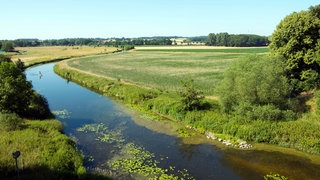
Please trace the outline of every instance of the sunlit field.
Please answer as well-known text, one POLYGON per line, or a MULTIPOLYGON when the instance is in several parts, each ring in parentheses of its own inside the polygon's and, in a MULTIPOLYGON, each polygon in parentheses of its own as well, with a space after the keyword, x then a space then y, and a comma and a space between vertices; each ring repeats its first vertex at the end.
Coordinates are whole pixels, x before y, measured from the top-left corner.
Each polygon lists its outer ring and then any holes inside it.
POLYGON ((195 84, 208 96, 215 94, 214 90, 216 85, 223 77, 223 73, 225 69, 231 62, 248 55, 257 54, 265 54, 269 52, 268 48, 198 48, 191 49, 183 48, 138 48, 134 51, 99 56, 78 58, 68 61, 67 65, 90 73, 137 85, 147 87, 159 89, 163 91, 177 91, 181 86, 182 81, 194 80, 195 84))
POLYGON ((100 54, 109 53, 114 51, 118 49, 111 47, 104 47, 82 46, 46 46, 44 47, 19 47, 15 49, 21 53, 16 53, 12 55, 12 60, 16 61, 16 60, 20 59, 27 65, 33 64, 39 62, 51 60, 68 58, 75 57, 79 57, 89 55, 100 54))

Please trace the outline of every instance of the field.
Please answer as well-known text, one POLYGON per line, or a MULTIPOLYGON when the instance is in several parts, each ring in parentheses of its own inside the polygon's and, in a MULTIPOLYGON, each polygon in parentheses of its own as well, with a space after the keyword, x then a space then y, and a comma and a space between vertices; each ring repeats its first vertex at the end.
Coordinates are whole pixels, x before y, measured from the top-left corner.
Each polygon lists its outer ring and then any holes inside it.
POLYGON ((73 59, 67 62, 68 66, 100 76, 106 77, 127 83, 134 84, 145 87, 154 88, 164 91, 177 91, 181 87, 182 81, 194 80, 197 87, 204 92, 206 96, 211 96, 215 94, 214 89, 217 84, 223 77, 223 73, 225 69, 231 62, 248 55, 257 54, 264 54, 269 52, 268 48, 207 48, 194 46, 192 49, 187 47, 142 47, 132 51, 109 55, 105 55, 90 57, 85 57, 73 59))
POLYGON ((12 54, 12 60, 16 61, 16 60, 20 59, 26 64, 24 65, 28 65, 40 62, 54 60, 58 59, 62 59, 74 57, 79 57, 88 55, 101 54, 109 53, 114 51, 118 49, 111 47, 102 47, 80 46, 46 46, 44 47, 20 47, 15 49, 21 53, 16 53, 12 54))

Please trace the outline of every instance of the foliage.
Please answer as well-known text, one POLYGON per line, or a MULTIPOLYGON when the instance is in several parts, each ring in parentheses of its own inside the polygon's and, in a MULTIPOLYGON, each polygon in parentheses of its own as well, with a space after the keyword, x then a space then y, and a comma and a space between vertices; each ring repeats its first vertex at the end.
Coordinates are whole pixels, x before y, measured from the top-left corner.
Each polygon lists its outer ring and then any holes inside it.
POLYGON ((285 62, 288 73, 288 77, 294 89, 294 91, 298 93, 302 91, 309 90, 320 87, 320 76, 319 71, 320 67, 320 63, 319 59, 320 55, 320 19, 316 12, 320 10, 319 6, 312 7, 307 11, 295 12, 285 17, 278 25, 276 29, 272 35, 270 39, 271 42, 269 47, 274 54, 280 55, 284 57, 283 61, 285 62))
POLYGON ((122 48, 125 52, 126 51, 134 49, 134 46, 133 45, 124 45, 126 46, 122 46, 122 48))
POLYGON ((18 59, 15 63, 17 67, 23 71, 25 69, 25 65, 23 61, 20 60, 22 59, 18 59))
POLYGON ((9 113, 15 113, 22 117, 26 117, 36 119, 44 119, 52 116, 47 102, 45 98, 35 92, 32 88, 32 84, 26 80, 26 77, 22 70, 24 68, 20 67, 20 68, 12 62, 0 62, 0 112, 9 113))
POLYGON ((16 113, 21 116, 25 115, 26 112, 30 103, 29 99, 33 94, 32 90, 32 86, 30 82, 26 81, 26 78, 22 71, 18 68, 15 64, 7 62, 4 62, 0 63, 0 85, 1 83, 0 90, 0 111, 5 112, 9 112, 16 113))
POLYGON ((49 107, 49 105, 45 97, 35 92, 34 92, 32 96, 30 96, 30 104, 28 108, 25 116, 26 116, 33 119, 44 119, 48 118, 53 117, 53 115, 50 110, 49 107))
POLYGON ((14 160, 11 155, 13 151, 19 150, 22 154, 18 159, 19 166, 24 168, 20 170, 20 174, 21 178, 26 179, 76 179, 86 171, 83 165, 82 158, 76 149, 75 145, 66 135, 62 134, 63 126, 58 120, 49 120, 39 121, 35 120, 31 121, 27 120, 19 130, 11 131, 0 131, 1 142, 0 145, 0 178, 9 179, 16 177, 14 160))
POLYGON ((189 80, 191 81, 182 82, 183 84, 183 88, 179 93, 181 97, 181 101, 184 107, 183 108, 188 111, 193 110, 201 109, 202 103, 203 98, 204 100, 203 92, 196 89, 195 84, 194 86, 193 80, 189 80))
POLYGON ((278 120, 283 118, 281 110, 288 108, 288 98, 290 94, 290 89, 285 73, 283 65, 278 59, 280 58, 255 56, 251 56, 231 65, 225 72, 224 78, 218 90, 220 95, 221 102, 225 112, 236 112, 236 114, 255 119, 278 120))
POLYGON ((5 62, 11 62, 11 58, 5 55, 1 54, 0 55, 0 63, 5 62))
POLYGON ((21 126, 23 122, 23 121, 19 116, 15 114, 1 113, 0 114, 0 130, 7 131, 18 130, 21 126))
POLYGON ((225 32, 226 33, 216 33, 218 34, 210 33, 208 36, 207 40, 206 45, 211 46, 222 46, 241 47, 245 47, 262 46, 266 46, 268 43, 268 38, 264 36, 253 35, 249 34, 241 34, 237 35, 233 34, 229 34, 225 32))
POLYGON ((10 52, 14 50, 14 44, 12 42, 8 41, 3 41, 2 43, 1 50, 5 51, 6 52, 10 52))

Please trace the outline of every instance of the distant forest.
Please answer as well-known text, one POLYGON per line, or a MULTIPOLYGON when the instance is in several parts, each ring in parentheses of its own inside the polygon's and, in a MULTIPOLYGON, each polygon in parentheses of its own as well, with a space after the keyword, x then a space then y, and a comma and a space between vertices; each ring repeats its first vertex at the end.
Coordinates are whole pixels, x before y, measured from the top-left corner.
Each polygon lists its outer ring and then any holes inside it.
POLYGON ((44 40, 34 39, 27 39, 5 40, 0 40, 0 49, 4 50, 8 50, 7 46, 8 47, 26 47, 49 46, 80 46, 84 45, 93 46, 110 46, 119 47, 129 45, 137 46, 148 45, 180 45, 177 41, 179 39, 183 39, 183 45, 193 45, 196 43, 197 45, 218 46, 244 47, 257 46, 267 46, 269 42, 268 37, 264 36, 255 35, 247 34, 237 34, 219 33, 215 34, 211 33, 207 36, 184 37, 176 36, 162 36, 150 37, 128 38, 111 38, 107 39, 99 38, 77 38, 55 39, 44 40))

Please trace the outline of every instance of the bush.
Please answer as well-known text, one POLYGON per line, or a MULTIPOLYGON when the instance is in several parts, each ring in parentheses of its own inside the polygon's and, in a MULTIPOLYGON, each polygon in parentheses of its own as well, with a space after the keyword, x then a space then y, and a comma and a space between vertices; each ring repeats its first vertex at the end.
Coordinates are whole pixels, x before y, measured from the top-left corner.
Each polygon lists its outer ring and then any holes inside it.
POLYGON ((0 113, 0 129, 4 130, 5 131, 10 131, 19 129, 23 121, 23 119, 21 119, 18 115, 14 114, 4 113, 0 113))
POLYGON ((285 69, 284 65, 279 58, 275 57, 250 56, 246 58, 236 62, 229 67, 226 71, 222 83, 219 85, 218 90, 222 105, 224 111, 228 113, 234 112, 238 115, 254 119, 278 120, 284 118, 283 110, 287 111, 290 94, 290 88, 285 73, 285 69))
POLYGON ((184 109, 188 111, 193 110, 198 110, 202 108, 202 101, 204 98, 203 92, 196 89, 195 84, 194 86, 193 80, 189 80, 191 81, 183 82, 183 87, 181 91, 179 93, 181 97, 181 101, 184 107, 184 109))

